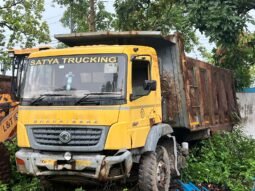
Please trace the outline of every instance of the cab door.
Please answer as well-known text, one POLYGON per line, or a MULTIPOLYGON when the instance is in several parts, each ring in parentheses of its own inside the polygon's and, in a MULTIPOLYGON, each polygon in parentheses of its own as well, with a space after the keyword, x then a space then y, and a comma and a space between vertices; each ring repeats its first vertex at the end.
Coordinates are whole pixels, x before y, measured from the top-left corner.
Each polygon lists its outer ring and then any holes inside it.
POLYGON ((151 127, 155 122, 155 116, 156 114, 155 109, 157 106, 156 96, 157 82, 154 78, 152 74, 152 60, 151 56, 138 56, 133 58, 131 62, 131 76, 132 92, 130 95, 130 111, 131 123, 130 132, 131 136, 132 148, 141 147, 145 145, 146 139, 151 127))

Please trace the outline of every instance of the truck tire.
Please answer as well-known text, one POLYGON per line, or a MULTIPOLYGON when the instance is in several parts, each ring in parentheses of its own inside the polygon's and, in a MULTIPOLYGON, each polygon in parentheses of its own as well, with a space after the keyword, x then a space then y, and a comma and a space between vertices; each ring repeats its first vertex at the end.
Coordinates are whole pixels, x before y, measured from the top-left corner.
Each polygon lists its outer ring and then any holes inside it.
POLYGON ((0 160, 0 180, 3 184, 4 183, 8 184, 10 180, 11 174, 11 170, 10 157, 9 152, 3 143, 1 141, 0 146, 0 151, 1 155, 0 160))
MULTIPOLYGON (((163 141, 159 143, 161 144, 160 145, 164 147, 166 150, 168 154, 170 163, 168 164, 170 165, 171 177, 173 178, 177 177, 177 173, 175 167, 175 161, 174 148, 173 143, 172 143, 168 141, 163 141)), ((178 164, 177 166, 179 167, 178 164)), ((179 168, 178 170, 180 170, 179 168)))
POLYGON ((168 154, 165 148, 161 146, 157 146, 156 151, 157 152, 147 152, 143 154, 140 161, 139 174, 138 181, 139 189, 142 191, 168 191, 169 189, 171 176, 170 175, 170 167, 169 163, 170 163, 168 154))

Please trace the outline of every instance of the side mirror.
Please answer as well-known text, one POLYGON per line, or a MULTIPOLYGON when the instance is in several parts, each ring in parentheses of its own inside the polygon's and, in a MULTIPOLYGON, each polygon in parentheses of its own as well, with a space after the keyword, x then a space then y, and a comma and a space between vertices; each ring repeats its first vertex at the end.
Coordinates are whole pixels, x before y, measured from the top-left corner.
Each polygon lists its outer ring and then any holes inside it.
POLYGON ((154 80, 145 80, 144 85, 144 90, 153 91, 157 90, 156 89, 156 81, 154 80))

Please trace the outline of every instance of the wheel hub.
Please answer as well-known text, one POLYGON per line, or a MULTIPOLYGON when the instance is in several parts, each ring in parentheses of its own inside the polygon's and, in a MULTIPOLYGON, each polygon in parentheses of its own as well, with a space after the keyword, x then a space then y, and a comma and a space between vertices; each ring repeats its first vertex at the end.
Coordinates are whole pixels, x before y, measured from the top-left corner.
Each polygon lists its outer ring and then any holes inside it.
POLYGON ((165 186, 166 176, 166 169, 167 171, 165 163, 163 161, 159 161, 158 163, 157 170, 157 183, 159 188, 161 188, 165 186))

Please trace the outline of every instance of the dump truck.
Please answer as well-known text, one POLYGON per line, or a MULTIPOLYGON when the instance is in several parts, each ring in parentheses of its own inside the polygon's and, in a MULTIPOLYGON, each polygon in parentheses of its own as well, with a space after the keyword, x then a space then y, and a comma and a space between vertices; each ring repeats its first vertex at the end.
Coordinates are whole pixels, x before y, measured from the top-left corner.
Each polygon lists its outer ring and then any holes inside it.
MULTIPOLYGON (((25 65, 25 60, 30 53, 38 51, 47 49, 48 47, 44 46, 46 47, 23 49, 13 49, 8 51, 8 56, 10 57, 11 75, 7 75, 1 74, 0 77, 0 151, 1 155, 0 162, 0 182, 8 184, 11 179, 11 171, 10 156, 8 151, 4 143, 7 141, 11 140, 15 137, 16 133, 17 121, 17 115, 19 100, 19 96, 15 93, 19 87, 22 77, 23 66, 25 65)), ((1 71, 5 74, 4 70, 1 71)), ((2 70, 4 67, 2 64, 2 70)))
POLYGON ((138 183, 140 190, 147 191, 168 190, 171 177, 180 176, 180 169, 188 152, 188 142, 208 138, 213 132, 222 131, 231 131, 235 118, 238 114, 234 85, 234 80, 231 71, 219 68, 209 64, 186 56, 181 35, 177 34, 164 36, 159 32, 147 31, 131 31, 123 32, 74 33, 54 36, 69 48, 47 50, 33 53, 29 56, 27 69, 24 74, 24 81, 20 91, 21 99, 18 116, 18 145, 20 149, 16 154, 16 160, 18 171, 23 174, 39 176, 45 189, 52 188, 63 190, 62 184, 55 184, 59 182, 85 183, 90 182, 103 182, 135 179, 138 183))

